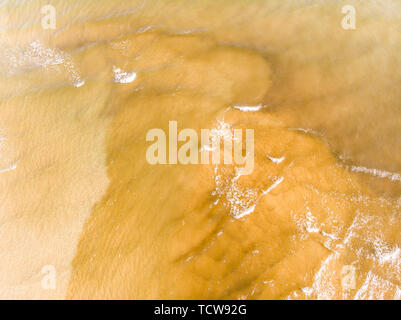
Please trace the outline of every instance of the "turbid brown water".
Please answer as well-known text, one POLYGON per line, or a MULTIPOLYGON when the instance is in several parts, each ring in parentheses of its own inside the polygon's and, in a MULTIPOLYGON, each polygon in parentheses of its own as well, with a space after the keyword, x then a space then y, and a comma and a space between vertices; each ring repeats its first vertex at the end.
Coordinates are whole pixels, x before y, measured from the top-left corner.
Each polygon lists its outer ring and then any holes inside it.
POLYGON ((330 299, 401 298, 400 221, 401 172, 400 99, 401 62, 400 5, 395 1, 251 1, 56 1, 56 30, 42 30, 40 9, 46 2, 5 2, 1 5, 0 100, 1 157, 1 233, 0 295, 4 298, 135 298, 330 299), (237 176, 233 165, 150 165, 144 156, 150 144, 145 138, 151 128, 161 128, 168 132, 169 121, 177 121, 179 129, 214 129, 223 136, 237 128, 255 130, 255 165, 251 175, 237 176), (47 264, 55 267, 58 282, 54 290, 43 289, 41 269, 47 264), (341 25, 344 4, 355 5, 356 30, 344 30, 341 25), (234 106, 256 106, 250 110, 234 106))

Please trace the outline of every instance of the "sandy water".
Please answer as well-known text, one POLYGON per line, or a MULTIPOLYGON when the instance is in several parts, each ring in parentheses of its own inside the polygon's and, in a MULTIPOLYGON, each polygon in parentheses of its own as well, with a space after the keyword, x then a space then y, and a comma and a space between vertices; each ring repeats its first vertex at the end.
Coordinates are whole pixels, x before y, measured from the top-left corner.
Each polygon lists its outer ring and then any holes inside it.
POLYGON ((57 30, 42 30, 40 9, 46 1, 4 1, 0 3, 1 38, 0 64, 1 206, 0 295, 4 298, 227 298, 239 299, 364 298, 401 298, 400 221, 401 172, 400 99, 401 62, 400 5, 395 1, 219 1, 52 1, 57 13, 57 30), (152 128, 168 129, 168 121, 177 120, 179 128, 209 128, 231 133, 234 128, 255 129, 255 169, 251 175, 236 177, 233 165, 150 165, 144 156, 148 147, 145 134, 152 128), (343 30, 341 6, 353 3, 357 14, 357 30, 343 30), (42 288, 42 267, 51 264, 57 272, 56 290, 42 288), (238 111, 237 106, 261 106, 253 112, 238 111))

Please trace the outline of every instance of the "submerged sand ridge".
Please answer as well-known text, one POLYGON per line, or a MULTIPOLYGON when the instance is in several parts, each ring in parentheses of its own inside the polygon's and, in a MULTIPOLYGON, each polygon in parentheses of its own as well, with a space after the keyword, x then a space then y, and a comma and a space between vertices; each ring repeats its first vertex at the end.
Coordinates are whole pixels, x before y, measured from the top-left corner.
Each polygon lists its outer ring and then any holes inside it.
MULTIPOLYGON (((37 46, 63 61, 33 59, 34 69, 18 66, 3 80, 1 117, 8 148, 8 159, 18 166, 3 183, 4 206, 2 210, 10 216, 7 221, 13 231, 3 231, 9 240, 4 243, 5 273, 3 296, 47 297, 88 298, 212 298, 253 299, 276 298, 400 298, 399 180, 380 177, 358 177, 351 169, 357 166, 373 168, 396 174, 399 166, 396 129, 400 127, 396 115, 398 90, 386 90, 399 79, 393 70, 400 62, 392 53, 399 44, 399 36, 385 30, 386 22, 376 17, 373 6, 360 11, 366 17, 352 36, 339 30, 333 5, 306 6, 287 2, 297 10, 290 10, 273 1, 262 4, 255 1, 247 3, 204 4, 199 7, 178 2, 131 8, 133 12, 99 19, 77 19, 72 23, 68 14, 61 20, 69 22, 55 34, 40 39, 37 46), (251 175, 238 177, 231 165, 149 165, 145 156, 149 143, 144 139, 151 128, 161 128, 168 132, 169 120, 177 121, 180 128, 217 129, 223 122, 229 130, 251 128, 255 130, 255 168, 251 175), (54 264, 63 275, 56 292, 44 291, 40 284, 40 269, 43 264, 54 264), (378 47, 371 32, 385 36, 384 49, 378 47), (25 268, 14 258, 16 249, 26 262, 25 268), (325 17, 321 29, 312 28, 323 13, 325 17), (374 71, 378 80, 371 83, 369 73, 374 71), (374 62, 379 58, 384 60, 379 69, 374 62), (235 106, 259 106, 247 110, 235 106), (41 252, 35 258, 27 252, 41 252), (51 246, 48 239, 59 239, 51 246)), ((35 54, 26 36, 10 30, 9 39, 18 36, 21 42, 23 56, 35 54)), ((110 7, 95 6, 92 15, 104 16, 110 7)), ((69 9, 84 15, 89 8, 77 4, 69 9)))

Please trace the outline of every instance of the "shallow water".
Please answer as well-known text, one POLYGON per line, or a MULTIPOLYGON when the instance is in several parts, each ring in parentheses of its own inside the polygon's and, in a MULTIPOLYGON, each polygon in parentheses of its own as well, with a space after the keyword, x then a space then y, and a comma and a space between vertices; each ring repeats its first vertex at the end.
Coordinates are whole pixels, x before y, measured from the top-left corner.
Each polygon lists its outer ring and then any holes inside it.
POLYGON ((1 232, 0 297, 5 298, 109 298, 332 299, 399 299, 401 295, 400 203, 401 191, 401 118, 400 114, 401 46, 401 6, 395 1, 345 1, 106 1, 53 1, 58 21, 55 30, 43 30, 41 23, 43 1, 4 1, 0 3, 0 112, 1 232), (253 128, 255 133, 255 166, 251 175, 237 176, 232 165, 149 165, 145 156, 149 144, 144 137, 151 128, 161 128, 168 132, 169 121, 177 121, 179 129, 213 129, 230 133, 237 128, 253 128), (356 30, 344 30, 341 26, 343 4, 355 5, 357 17, 356 30), (54 290, 44 290, 42 269, 46 264, 56 267, 58 284, 54 290), (259 106, 246 109, 234 106, 259 106))

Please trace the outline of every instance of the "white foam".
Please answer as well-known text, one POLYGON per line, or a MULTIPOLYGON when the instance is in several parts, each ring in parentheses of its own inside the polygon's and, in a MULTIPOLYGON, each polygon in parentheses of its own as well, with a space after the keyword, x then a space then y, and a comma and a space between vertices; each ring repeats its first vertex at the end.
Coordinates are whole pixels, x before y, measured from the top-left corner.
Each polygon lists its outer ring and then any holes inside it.
POLYGON ((75 86, 81 86, 83 83, 80 74, 73 61, 70 55, 56 48, 51 48, 44 45, 38 41, 32 41, 27 47, 23 48, 16 47, 10 48, 4 48, 0 53, 1 63, 0 67, 5 67, 5 68, 9 74, 22 73, 27 69, 40 68, 47 68, 53 66, 63 66, 67 72, 68 76, 75 86))
POLYGON ((308 128, 302 128, 298 127, 300 128, 289 128, 289 130, 298 131, 306 133, 311 134, 318 136, 321 136, 318 132, 312 129, 308 128))
POLYGON ((74 84, 75 87, 80 87, 84 85, 85 84, 85 80, 81 80, 75 83, 74 84))
POLYGON ((380 178, 384 178, 389 179, 393 181, 401 181, 401 175, 397 173, 393 173, 388 171, 371 168, 369 168, 361 166, 348 166, 349 170, 353 172, 363 173, 372 175, 380 178))
POLYGON ((279 158, 275 158, 268 155, 267 156, 269 159, 270 160, 275 163, 278 164, 285 160, 285 156, 279 158))
POLYGON ((255 106, 232 106, 236 109, 244 112, 255 112, 261 110, 263 106, 262 105, 259 105, 255 106))
POLYGON ((238 214, 234 215, 235 220, 236 219, 239 219, 247 215, 251 214, 254 210, 256 206, 256 204, 255 204, 250 207, 244 210, 238 214))
POLYGON ((0 169, 0 173, 8 172, 16 169, 17 168, 17 164, 15 163, 10 166, 6 168, 2 169, 0 169))
POLYGON ((136 72, 125 72, 121 70, 121 69, 114 66, 113 65, 114 80, 115 82, 125 84, 133 82, 136 78, 137 75, 136 72))
POLYGON ((364 282, 360 288, 355 295, 354 299, 357 300, 378 300, 378 299, 382 300, 385 298, 385 294, 392 291, 396 291, 397 287, 391 282, 375 274, 371 271, 369 271, 366 277, 364 282))
POLYGON ((268 193, 279 185, 284 179, 284 177, 281 177, 277 179, 270 187, 263 191, 262 192, 263 194, 267 194, 268 193))
MULTIPOLYGON (((218 174, 219 170, 216 166, 215 171, 215 188, 212 194, 222 200, 223 205, 228 208, 231 216, 236 219, 239 219, 250 214, 254 211, 257 204, 257 191, 250 188, 243 187, 236 181, 236 177, 228 177, 222 174, 218 174)), ((225 171, 222 169, 222 173, 225 171)))
POLYGON ((396 247, 391 250, 387 252, 383 252, 379 257, 379 262, 383 264, 388 262, 394 264, 399 262, 400 261, 401 253, 401 249, 398 247, 396 247))

